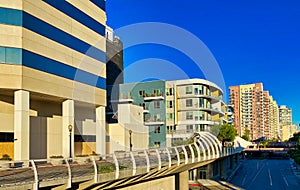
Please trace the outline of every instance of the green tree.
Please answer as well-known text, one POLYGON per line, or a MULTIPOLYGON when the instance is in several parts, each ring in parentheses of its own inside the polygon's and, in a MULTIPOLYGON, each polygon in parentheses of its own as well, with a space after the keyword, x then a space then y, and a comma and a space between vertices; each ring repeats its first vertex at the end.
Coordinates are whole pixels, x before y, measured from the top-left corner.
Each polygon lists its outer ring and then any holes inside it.
POLYGON ((227 141, 231 142, 234 141, 235 138, 237 134, 237 132, 233 125, 227 124, 223 124, 222 126, 221 124, 220 131, 218 137, 219 140, 222 141, 222 145, 224 146, 224 143, 227 141))
POLYGON ((242 135, 244 136, 240 137, 247 141, 251 140, 249 139, 251 138, 247 135, 242 135))

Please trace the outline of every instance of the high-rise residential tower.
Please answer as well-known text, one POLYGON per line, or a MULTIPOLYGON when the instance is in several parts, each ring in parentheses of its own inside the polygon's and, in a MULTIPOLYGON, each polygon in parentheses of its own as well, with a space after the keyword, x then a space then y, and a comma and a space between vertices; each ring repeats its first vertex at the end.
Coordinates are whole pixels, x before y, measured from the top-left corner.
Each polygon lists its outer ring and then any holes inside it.
POLYGON ((271 101, 270 96, 268 91, 264 91, 262 83, 255 83, 257 84, 252 84, 236 86, 230 86, 230 105, 232 105, 234 109, 234 124, 238 132, 238 136, 248 135, 250 138, 250 140, 255 140, 263 137, 269 139, 273 138, 275 133, 277 133, 273 131, 278 129, 278 123, 272 121, 277 119, 277 111, 274 107, 276 104, 273 99, 273 97, 271 101))
POLYGON ((282 141, 287 140, 293 135, 292 132, 292 109, 287 107, 286 105, 281 105, 279 108, 279 118, 280 132, 280 136, 282 141))
POLYGON ((105 0, 91 0, 87 1, 67 0, 22 0, 14 1, 0 0, 0 114, 1 123, 0 134, 0 139, 5 139, 5 142, 0 142, 0 155, 4 154, 2 150, 16 160, 23 160, 45 158, 55 155, 61 155, 67 157, 82 154, 89 154, 93 152, 105 155, 105 117, 106 95, 106 40, 105 36, 106 18, 105 0))

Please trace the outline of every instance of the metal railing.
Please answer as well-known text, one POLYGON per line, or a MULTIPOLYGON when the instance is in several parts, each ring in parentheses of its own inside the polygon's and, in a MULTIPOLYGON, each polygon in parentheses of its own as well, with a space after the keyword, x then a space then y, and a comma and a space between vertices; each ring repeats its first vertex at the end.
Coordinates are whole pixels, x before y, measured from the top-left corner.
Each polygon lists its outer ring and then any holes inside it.
POLYGON ((222 157, 237 153, 243 150, 231 147, 222 147, 217 138, 208 132, 201 132, 192 144, 173 147, 154 149, 149 149, 141 151, 123 152, 116 152, 113 154, 97 156, 83 157, 78 157, 69 159, 47 159, 23 161, 9 161, 0 163, 0 189, 17 186, 27 186, 36 189, 43 187, 66 184, 68 189, 73 183, 78 183, 91 180, 95 183, 105 182, 147 173, 152 170, 159 170, 166 167, 169 168, 175 165, 188 164, 205 161, 222 157))

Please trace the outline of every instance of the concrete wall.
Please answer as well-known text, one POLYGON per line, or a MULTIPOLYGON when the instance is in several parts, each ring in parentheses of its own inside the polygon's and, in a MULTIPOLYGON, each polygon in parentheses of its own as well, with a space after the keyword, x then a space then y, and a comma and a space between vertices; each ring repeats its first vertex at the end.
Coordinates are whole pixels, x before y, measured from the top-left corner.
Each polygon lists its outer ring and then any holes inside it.
MULTIPOLYGON (((139 189, 148 190, 175 190, 175 176, 169 176, 171 177, 167 177, 160 179, 155 180, 142 183, 141 183, 131 186, 123 188, 120 188, 120 190, 135 190, 139 189)), ((185 190, 184 188, 183 190, 185 190)))
POLYGON ((143 109, 142 107, 130 104, 119 104, 118 107, 118 122, 120 123, 114 124, 107 124, 107 131, 110 139, 109 150, 107 153, 111 153, 115 151, 120 151, 129 150, 130 144, 129 138, 130 140, 129 130, 133 131, 131 135, 133 150, 147 149, 149 145, 149 138, 148 127, 143 124, 144 120, 143 113, 143 109))

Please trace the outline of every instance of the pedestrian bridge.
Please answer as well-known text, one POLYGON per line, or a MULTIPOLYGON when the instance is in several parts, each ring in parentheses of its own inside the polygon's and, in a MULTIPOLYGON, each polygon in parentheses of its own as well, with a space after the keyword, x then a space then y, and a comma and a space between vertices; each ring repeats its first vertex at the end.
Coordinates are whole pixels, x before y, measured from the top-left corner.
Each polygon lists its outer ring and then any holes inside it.
POLYGON ((208 132, 200 132, 197 136, 192 144, 184 145, 173 147, 133 151, 129 152, 118 152, 108 155, 98 155, 86 157, 79 157, 63 159, 62 158, 37 160, 0 162, 0 189, 16 189, 17 186, 21 189, 38 189, 43 187, 47 187, 63 189, 74 187, 81 189, 88 189, 111 188, 116 187, 121 184, 123 185, 135 183, 178 173, 203 166, 220 158, 225 157, 239 153, 243 151, 243 147, 223 147, 216 137, 208 132))

